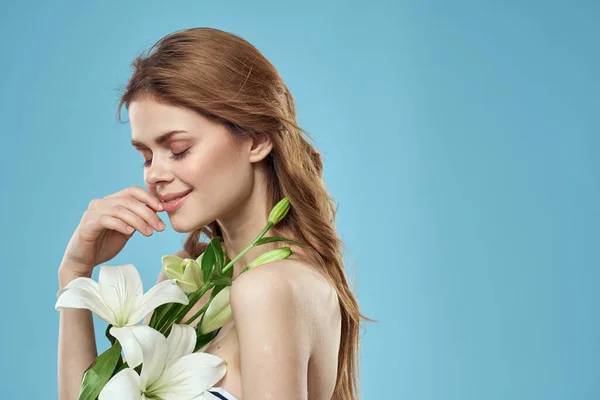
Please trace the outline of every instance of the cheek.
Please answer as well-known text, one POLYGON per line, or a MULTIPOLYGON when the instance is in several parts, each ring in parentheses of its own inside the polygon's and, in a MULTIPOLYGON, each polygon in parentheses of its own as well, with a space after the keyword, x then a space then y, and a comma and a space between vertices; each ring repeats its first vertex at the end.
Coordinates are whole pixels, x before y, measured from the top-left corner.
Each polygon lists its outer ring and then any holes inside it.
POLYGON ((201 195, 211 197, 216 193, 231 192, 236 192, 252 183, 252 170, 250 162, 244 162, 242 158, 233 150, 228 148, 218 148, 210 151, 195 155, 194 159, 189 161, 185 174, 188 182, 201 192, 201 195))
POLYGON ((252 167, 250 163, 245 163, 233 153, 229 152, 215 153, 197 158, 193 168, 185 174, 191 179, 187 181, 194 189, 194 197, 196 202, 195 216, 191 217, 197 224, 202 225, 223 217, 244 203, 251 194, 254 183, 252 167))

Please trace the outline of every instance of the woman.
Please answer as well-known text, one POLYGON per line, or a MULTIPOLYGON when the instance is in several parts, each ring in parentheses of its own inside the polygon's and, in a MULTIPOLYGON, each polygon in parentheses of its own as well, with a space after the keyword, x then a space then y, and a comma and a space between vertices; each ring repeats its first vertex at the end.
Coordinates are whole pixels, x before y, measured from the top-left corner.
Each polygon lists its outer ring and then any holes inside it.
MULTIPOLYGON (((232 319, 202 351, 219 356, 226 361, 227 373, 210 391, 219 398, 245 400, 273 399, 350 400, 358 399, 357 362, 361 313, 345 277, 341 248, 343 244, 335 232, 335 208, 322 180, 323 167, 320 154, 307 142, 304 131, 297 125, 293 98, 273 65, 253 45, 233 34, 205 27, 175 32, 157 41, 148 54, 133 61, 134 72, 120 100, 118 118, 123 103, 128 109, 132 133, 132 144, 144 158, 144 179, 148 190, 135 186, 91 202, 67 248, 58 273, 61 288, 77 276, 91 276, 92 268, 115 257, 136 230, 147 236, 165 228, 157 214, 165 210, 175 231, 190 233, 178 257, 195 259, 203 252, 208 241, 199 241, 202 232, 210 239, 219 235, 230 259, 241 252, 265 226, 270 209, 283 197, 290 199, 291 211, 265 236, 280 236, 307 244, 309 249, 291 245, 293 256, 249 270, 234 281, 231 290, 232 319)), ((59 391, 61 399, 76 399, 83 372, 97 356, 91 313, 82 309, 62 309, 59 336, 59 391)), ((235 264, 234 278, 259 254, 290 243, 276 242, 254 248, 235 264)), ((209 298, 209 292, 187 315, 192 316, 209 298)), ((157 281, 168 279, 162 270, 157 281)))

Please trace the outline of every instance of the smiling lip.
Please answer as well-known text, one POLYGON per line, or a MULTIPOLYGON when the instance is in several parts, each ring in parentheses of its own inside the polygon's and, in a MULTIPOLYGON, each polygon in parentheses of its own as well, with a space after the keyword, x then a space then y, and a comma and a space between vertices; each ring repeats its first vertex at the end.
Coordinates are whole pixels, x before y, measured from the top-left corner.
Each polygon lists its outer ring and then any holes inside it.
POLYGON ((177 211, 183 204, 189 194, 193 190, 191 190, 187 192, 182 192, 186 194, 184 196, 172 201, 167 202, 163 201, 162 202, 163 210, 169 213, 177 211))
POLYGON ((161 202, 169 201, 170 200, 180 197, 182 197, 191 191, 191 190, 192 189, 177 193, 172 193, 164 195, 159 195, 158 197, 161 202))

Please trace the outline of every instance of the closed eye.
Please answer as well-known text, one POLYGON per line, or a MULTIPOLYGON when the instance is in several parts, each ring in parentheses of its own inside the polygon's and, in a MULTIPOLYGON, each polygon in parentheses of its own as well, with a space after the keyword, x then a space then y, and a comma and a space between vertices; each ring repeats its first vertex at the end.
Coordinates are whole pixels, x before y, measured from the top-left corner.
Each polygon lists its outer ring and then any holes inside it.
MULTIPOLYGON (((189 153, 190 147, 182 152, 178 153, 172 153, 172 154, 169 158, 176 160, 179 160, 185 157, 189 153)), ((143 164, 143 167, 149 167, 151 163, 152 159, 148 160, 145 160, 143 164)))

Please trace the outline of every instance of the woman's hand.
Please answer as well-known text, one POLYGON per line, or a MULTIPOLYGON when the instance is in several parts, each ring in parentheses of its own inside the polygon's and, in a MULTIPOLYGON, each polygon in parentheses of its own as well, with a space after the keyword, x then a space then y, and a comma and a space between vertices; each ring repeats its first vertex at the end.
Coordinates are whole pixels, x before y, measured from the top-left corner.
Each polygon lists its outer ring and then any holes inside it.
POLYGON ((90 276, 94 267, 112 259, 122 250, 127 242, 137 230, 146 236, 151 236, 154 230, 162 231, 166 227, 156 213, 163 210, 160 200, 145 189, 138 186, 132 186, 100 199, 93 199, 90 203, 74 233, 71 238, 65 251, 60 269, 69 269, 69 275, 82 276, 90 276))

